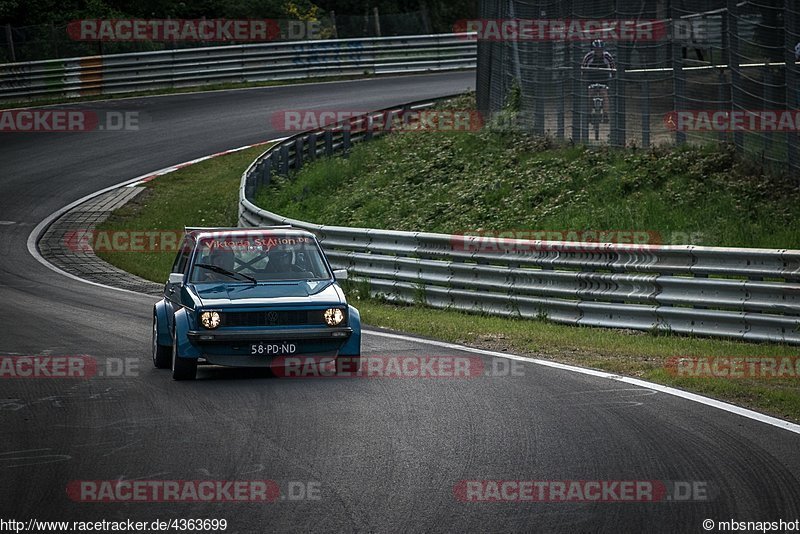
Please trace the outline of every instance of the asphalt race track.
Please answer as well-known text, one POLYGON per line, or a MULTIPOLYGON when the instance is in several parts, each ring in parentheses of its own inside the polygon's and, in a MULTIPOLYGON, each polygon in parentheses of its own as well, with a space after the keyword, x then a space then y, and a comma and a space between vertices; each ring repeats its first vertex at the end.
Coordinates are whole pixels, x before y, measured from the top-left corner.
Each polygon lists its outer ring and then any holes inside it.
MULTIPOLYGON (((343 532, 447 531, 626 532, 702 532, 702 520, 772 521, 800 519, 800 435, 698 403, 605 379, 522 362, 513 374, 462 379, 281 379, 239 370, 202 368, 195 383, 173 382, 168 371, 153 370, 150 359, 151 298, 83 284, 50 271, 28 254, 25 241, 36 224, 66 204, 109 185, 204 155, 282 136, 271 127, 269 114, 284 109, 374 109, 406 101, 453 93, 475 85, 472 72, 133 99, 71 106, 77 109, 137 111, 143 116, 139 132, 0 134, 0 301, 4 307, 0 331, 0 356, 43 355, 90 355, 108 375, 115 363, 128 362, 127 374, 86 379, 0 379, 0 518, 22 520, 227 519, 227 532, 314 531, 343 532), (687 501, 633 502, 463 502, 455 488, 464 480, 648 481, 706 488, 687 501), (72 481, 154 480, 274 481, 283 494, 273 502, 74 502, 66 491, 72 481)), ((364 340, 363 355, 477 356, 449 348, 368 333, 364 340)), ((510 363, 481 356, 487 368, 510 363)))

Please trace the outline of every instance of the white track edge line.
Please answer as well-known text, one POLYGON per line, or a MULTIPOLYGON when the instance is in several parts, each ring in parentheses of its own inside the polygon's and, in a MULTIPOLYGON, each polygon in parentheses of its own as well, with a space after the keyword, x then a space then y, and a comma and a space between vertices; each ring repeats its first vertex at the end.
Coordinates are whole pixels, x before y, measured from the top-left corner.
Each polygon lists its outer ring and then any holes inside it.
POLYGON ((438 347, 525 362, 563 370, 617 381, 656 391, 715 408, 795 433, 800 435, 800 425, 725 402, 679 389, 634 378, 601 371, 545 360, 512 354, 481 349, 450 343, 379 331, 364 329, 364 331, 376 336, 432 345, 438 347))

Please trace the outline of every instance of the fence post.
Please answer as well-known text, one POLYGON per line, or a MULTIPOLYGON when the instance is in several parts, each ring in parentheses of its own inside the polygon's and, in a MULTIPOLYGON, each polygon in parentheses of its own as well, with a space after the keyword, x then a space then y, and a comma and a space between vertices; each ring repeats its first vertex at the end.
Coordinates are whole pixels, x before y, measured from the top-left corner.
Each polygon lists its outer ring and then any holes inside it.
MULTIPOLYGON (((682 48, 680 40, 676 39, 676 32, 675 23, 678 19, 678 13, 676 7, 671 3, 669 12, 672 23, 671 28, 672 30, 670 51, 672 67, 673 83, 673 110, 678 113, 683 109, 683 105, 685 89, 685 80, 683 79, 682 58, 682 48)), ((679 128, 675 130, 675 140, 677 146, 686 143, 686 133, 679 128)))
POLYGON ((420 3, 420 10, 424 28, 426 34, 432 34, 432 27, 428 10, 426 2, 423 0, 420 3))
POLYGON ((16 62, 15 50, 14 45, 12 31, 10 24, 6 24, 5 30, 7 43, 9 50, 11 62, 16 62))
MULTIPOLYGON (((773 79, 771 67, 765 64, 763 77, 762 98, 762 105, 761 109, 775 109, 775 105, 771 103, 771 95, 773 91, 770 90, 773 79)), ((768 152, 772 145, 773 137, 771 131, 763 131, 762 133, 763 149, 763 153, 762 155, 764 158, 768 157, 768 152)))
MULTIPOLYGON (((617 52, 617 72, 615 76, 614 90, 613 117, 611 123, 611 142, 612 146, 624 147, 626 143, 626 119, 627 115, 626 110, 627 97, 626 72, 627 66, 631 64, 631 47, 626 41, 618 41, 617 52)), ((615 0, 614 7, 617 19, 621 18, 622 4, 626 3, 619 0, 615 0)))
POLYGON ((330 17, 332 26, 332 35, 333 39, 338 39, 338 31, 336 22, 336 18, 335 11, 331 9, 330 13, 330 17))
MULTIPOLYGON (((731 111, 736 111, 741 105, 742 101, 742 97, 740 89, 739 54, 738 20, 737 0, 727 0, 727 8, 726 15, 728 18, 728 38, 729 42, 728 55, 728 63, 731 74, 731 111)), ((736 130, 733 135, 735 150, 740 153, 743 151, 743 134, 741 130, 736 130)))
POLYGON ((613 115, 611 137, 611 143, 613 146, 624 147, 626 142, 626 102, 625 69, 625 64, 622 60, 618 67, 614 93, 615 101, 613 105, 613 115))
MULTIPOLYGON (((583 142, 585 138, 584 130, 586 126, 583 113, 586 97, 584 95, 584 89, 582 81, 582 77, 581 62, 579 58, 573 56, 573 73, 572 96, 572 135, 574 142, 579 143, 583 142)), ((576 51, 576 43, 572 43, 572 49, 576 51)))
POLYGON ((375 29, 376 35, 377 37, 381 37, 381 31, 380 20, 379 9, 376 5, 373 9, 375 21, 375 29))
MULTIPOLYGON (((726 109, 726 102, 730 103, 730 99, 726 94, 726 86, 728 85, 726 82, 724 69, 719 68, 718 97, 719 102, 717 105, 718 111, 725 111, 731 107, 729 103, 726 109)), ((720 129, 718 136, 719 141, 723 143, 727 141, 727 133, 724 129, 720 129)))
MULTIPOLYGON (((565 107, 566 91, 561 90, 557 102, 557 129, 556 136, 558 140, 564 140, 565 134, 565 107)), ((565 70, 556 71, 559 82, 558 86, 563 88, 565 81, 565 70)))
MULTIPOLYGON (((800 105, 800 93, 798 69, 794 52, 795 40, 800 41, 800 37, 797 33, 793 33, 789 30, 798 28, 798 18, 796 0, 784 0, 784 17, 785 91, 786 110, 797 110, 800 105)), ((788 166, 791 173, 798 177, 798 185, 800 188, 800 173, 797 168, 800 164, 798 156, 798 132, 792 131, 786 133, 787 153, 788 166)))
POLYGON ((50 22, 50 29, 51 39, 53 44, 54 50, 54 58, 62 57, 59 52, 58 39, 59 39, 56 31, 54 23, 50 22))
MULTIPOLYGON (((517 85, 520 91, 520 101, 521 101, 524 88, 521 70, 521 63, 518 43, 516 39, 511 39, 512 59, 514 66, 514 74, 517 85)), ((514 0, 509 0, 510 19, 516 19, 514 4, 514 0)), ((538 74, 539 70, 537 68, 536 73, 535 84, 538 83, 538 74)), ((538 90, 538 86, 534 90, 535 94, 538 90)), ((533 96, 536 98, 537 94, 533 96)))
POLYGON ((642 148, 649 148, 651 143, 650 136, 651 119, 650 118, 650 97, 649 81, 646 77, 642 84, 642 89, 640 94, 643 95, 640 99, 641 103, 641 111, 642 115, 641 119, 642 123, 642 148))

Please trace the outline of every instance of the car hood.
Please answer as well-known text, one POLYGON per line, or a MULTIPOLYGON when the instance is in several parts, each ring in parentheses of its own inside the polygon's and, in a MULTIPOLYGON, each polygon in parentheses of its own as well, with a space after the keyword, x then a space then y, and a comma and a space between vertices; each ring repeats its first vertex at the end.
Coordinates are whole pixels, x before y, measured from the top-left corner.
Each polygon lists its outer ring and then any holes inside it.
POLYGON ((344 300, 342 294, 332 281, 299 281, 293 282, 258 283, 258 285, 217 283, 201 284, 195 284, 194 289, 196 294, 204 308, 213 307, 244 306, 274 304, 343 304, 344 300))

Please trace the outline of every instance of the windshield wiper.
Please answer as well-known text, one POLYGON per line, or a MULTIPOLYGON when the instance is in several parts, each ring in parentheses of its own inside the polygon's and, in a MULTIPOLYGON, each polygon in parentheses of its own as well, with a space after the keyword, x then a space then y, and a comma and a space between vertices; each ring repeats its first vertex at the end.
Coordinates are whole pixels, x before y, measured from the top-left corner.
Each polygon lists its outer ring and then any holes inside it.
POLYGON ((220 274, 222 274, 231 277, 231 278, 242 277, 250 281, 255 285, 257 285, 257 280, 253 277, 250 276, 243 273, 239 273, 231 271, 213 264, 201 263, 195 263, 194 266, 204 268, 220 274))

